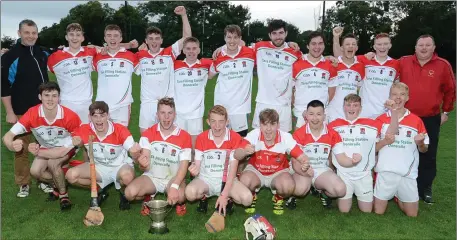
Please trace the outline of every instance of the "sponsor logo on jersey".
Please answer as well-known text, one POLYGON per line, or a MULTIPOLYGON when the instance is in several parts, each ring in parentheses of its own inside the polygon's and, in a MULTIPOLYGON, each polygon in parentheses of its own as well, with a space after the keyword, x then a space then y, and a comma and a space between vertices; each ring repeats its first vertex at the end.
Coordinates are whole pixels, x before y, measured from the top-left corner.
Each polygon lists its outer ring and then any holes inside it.
POLYGON ((115 155, 115 149, 111 148, 110 150, 110 154, 113 155, 115 155))
POLYGON ((197 72, 198 76, 201 76, 201 70, 198 70, 197 72))
POLYGON ((365 134, 365 128, 361 128, 360 130, 360 134, 365 134))
POLYGON ((285 60, 288 61, 289 61, 289 56, 285 56, 285 60))
POLYGON ((322 79, 325 79, 326 77, 326 73, 322 73, 322 79))
POLYGON ((324 148, 324 154, 328 154, 328 148, 324 148))
POLYGON ((162 58, 161 60, 160 58, 159 63, 159 64, 163 64, 164 63, 162 58))
POLYGON ((83 63, 87 63, 87 62, 86 58, 81 59, 83 60, 83 63))
POLYGON ((78 64, 78 63, 77 59, 76 59, 72 62, 76 65, 78 64))
POLYGON ((59 130, 58 133, 58 135, 63 135, 63 130, 59 130))
POLYGON ((389 76, 393 76, 393 71, 390 71, 389 74, 389 76))
POLYGON ((411 131, 407 131, 406 136, 407 137, 411 137, 411 131))
POLYGON ((176 156, 176 150, 174 149, 172 149, 171 154, 171 156, 176 156))
POLYGON ((120 67, 124 67, 124 62, 120 62, 120 67))
POLYGON ((242 64, 243 67, 246 67, 246 61, 243 61, 242 64))

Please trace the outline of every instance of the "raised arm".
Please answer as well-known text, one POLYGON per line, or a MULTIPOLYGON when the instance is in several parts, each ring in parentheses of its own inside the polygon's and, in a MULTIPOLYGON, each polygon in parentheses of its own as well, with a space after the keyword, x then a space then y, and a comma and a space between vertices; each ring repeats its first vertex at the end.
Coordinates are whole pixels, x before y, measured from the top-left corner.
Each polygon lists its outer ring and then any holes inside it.
POLYGON ((185 7, 183 6, 179 6, 174 9, 175 14, 180 15, 182 20, 182 37, 178 42, 179 46, 179 50, 181 51, 183 47, 183 43, 185 39, 192 36, 191 26, 190 25, 186 11, 185 7))
POLYGON ((342 56, 342 52, 340 44, 340 38, 343 32, 344 27, 335 27, 333 30, 333 55, 336 57, 342 56))

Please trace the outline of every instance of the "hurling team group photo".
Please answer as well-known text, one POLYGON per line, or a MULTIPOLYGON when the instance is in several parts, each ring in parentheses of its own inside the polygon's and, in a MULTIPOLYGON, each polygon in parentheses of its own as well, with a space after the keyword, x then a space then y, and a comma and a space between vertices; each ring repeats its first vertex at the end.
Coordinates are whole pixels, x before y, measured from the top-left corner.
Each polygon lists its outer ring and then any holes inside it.
POLYGON ((420 216, 422 203, 434 205, 432 186, 436 175, 438 141, 441 127, 449 120, 456 98, 455 77, 450 63, 436 54, 434 36, 417 34, 413 54, 396 59, 390 57, 391 35, 380 32, 372 37, 372 52, 358 52, 358 36, 352 33, 344 34, 344 26, 333 27, 332 39, 325 39, 322 31, 313 31, 308 35, 305 49, 288 37, 288 22, 275 18, 267 23, 269 41, 245 42, 242 38, 242 28, 232 23, 223 28, 225 44, 218 47, 209 58, 201 57, 201 41, 192 35, 192 27, 184 6, 173 6, 174 12, 183 29, 176 29, 180 37, 171 46, 164 46, 162 30, 156 27, 145 28, 145 38, 140 40, 122 39, 124 27, 109 23, 104 29, 104 46, 84 45, 86 29, 76 22, 66 25, 66 45, 52 50, 37 46, 38 30, 37 23, 28 18, 17 23, 19 39, 11 49, 2 49, 1 64, 1 97, 8 129, 3 129, 2 144, 12 153, 14 164, 14 179, 17 186, 17 199, 36 198, 35 194, 46 194, 47 200, 62 212, 75 211, 74 204, 87 206, 88 212, 81 215, 86 226, 103 225, 104 201, 114 201, 125 214, 141 214, 152 218, 151 233, 168 233, 164 219, 168 212, 184 219, 190 212, 189 204, 194 202, 198 213, 209 213, 205 228, 212 233, 223 231, 232 213, 245 214, 244 230, 256 239, 274 239, 277 229, 260 212, 271 212, 275 215, 287 216, 306 208, 303 198, 314 198, 322 207, 322 211, 333 208, 344 214, 356 211, 376 215, 389 215, 388 206, 398 208, 404 218, 420 216), (141 79, 139 113, 132 114, 132 80, 134 75, 141 79), (74 187, 86 191, 87 201, 81 202, 71 199, 74 187), (325 41, 332 41, 332 55, 324 56, 325 41), (210 81, 216 82, 214 91, 209 95, 205 88, 210 81), (255 203, 267 195, 270 208, 255 203), (141 133, 139 138, 134 138, 131 132, 133 128, 141 133), (206 106, 207 98, 214 98, 214 105, 206 106), (130 210, 135 205, 141 205, 141 212, 130 210), (108 189, 114 189, 118 196, 108 193, 108 189), (132 126, 133 117, 140 124, 132 126))

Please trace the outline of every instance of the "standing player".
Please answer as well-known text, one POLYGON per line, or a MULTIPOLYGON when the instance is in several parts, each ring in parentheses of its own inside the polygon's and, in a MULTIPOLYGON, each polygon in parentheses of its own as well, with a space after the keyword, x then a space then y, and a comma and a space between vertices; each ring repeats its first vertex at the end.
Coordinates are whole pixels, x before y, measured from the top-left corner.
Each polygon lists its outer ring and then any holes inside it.
POLYGON ((204 58, 200 59, 197 58, 199 53, 200 53, 199 40, 193 37, 189 37, 184 40, 183 45, 183 51, 186 56, 185 60, 179 60, 175 61, 174 69, 175 71, 174 76, 175 80, 174 93, 176 104, 176 109, 177 117, 176 122, 179 127, 187 131, 192 137, 192 144, 195 144, 195 139, 203 130, 203 123, 205 92, 205 88, 208 78, 209 69, 212 63, 212 60, 204 58))
MULTIPOLYGON (((345 153, 341 137, 333 129, 329 128, 324 123, 326 117, 324 111, 324 104, 318 100, 313 100, 307 105, 306 114, 307 123, 303 126, 294 132, 293 137, 301 147, 303 152, 309 157, 309 162, 311 167, 314 171, 311 175, 307 172, 301 171, 299 167, 294 167, 295 174, 293 175, 296 186, 294 196, 304 196, 309 188, 311 183, 320 193, 322 202, 325 207, 331 207, 331 198, 337 198, 345 196, 346 192, 346 187, 342 179, 331 169, 330 156, 333 153, 339 165, 346 167, 351 167, 358 164, 362 158, 359 153, 354 153, 348 157, 345 153)), ((297 164, 296 160, 292 159, 293 164, 297 164)), ((295 205, 293 198, 290 205, 295 205)))
MULTIPOLYGON (((83 145, 88 152, 89 148, 88 140, 91 135, 96 137, 93 141, 93 151, 96 170, 96 174, 97 182, 101 189, 99 196, 99 205, 107 196, 106 187, 114 182, 115 188, 120 192, 120 201, 119 206, 120 210, 125 210, 130 209, 130 205, 125 197, 123 189, 133 180, 134 176, 133 162, 128 153, 133 157, 137 157, 140 150, 138 143, 135 143, 128 129, 122 125, 109 120, 109 106, 104 102, 100 101, 96 101, 89 106, 89 114, 90 123, 81 125, 73 134, 73 139, 74 145, 83 145)), ((85 187, 89 187, 91 183, 90 176, 90 168, 89 161, 85 163, 69 169, 66 175, 66 178, 70 184, 85 187)))
POLYGON ((293 113, 297 120, 295 129, 300 128, 304 123, 305 110, 309 102, 313 100, 319 100, 327 106, 329 98, 329 81, 333 81, 337 74, 334 66, 333 68, 331 61, 325 59, 322 54, 325 48, 323 35, 319 32, 312 32, 308 37, 308 43, 307 47, 310 52, 304 56, 293 64, 293 79, 295 82, 294 91, 294 96, 293 113))
POLYGON ((242 137, 237 133, 227 128, 228 113, 224 107, 220 105, 216 105, 209 110, 207 122, 212 128, 202 133, 197 137, 195 151, 195 162, 189 167, 189 171, 193 176, 197 176, 186 188, 185 194, 188 201, 193 201, 197 199, 201 199, 197 211, 202 212, 207 212, 208 204, 207 197, 219 196, 215 207, 225 214, 232 212, 233 202, 246 206, 250 206, 252 201, 252 196, 250 191, 235 178, 237 171, 238 162, 233 156, 233 150, 237 149, 242 141, 242 137), (226 179, 223 178, 226 173, 226 179))
POLYGON ((223 106, 227 109, 228 115, 228 120, 229 127, 243 137, 247 136, 248 128, 248 115, 251 111, 251 103, 252 87, 253 71, 255 63, 255 53, 250 47, 240 46, 241 38, 241 28, 237 25, 228 25, 224 30, 224 36, 226 44, 222 48, 210 70, 210 79, 215 74, 219 73, 216 84, 214 95, 214 104, 223 106))
POLYGON ((358 90, 365 75, 365 65, 359 61, 355 54, 358 49, 358 40, 354 35, 348 34, 342 38, 341 42, 343 54, 338 57, 339 63, 337 69, 337 76, 334 80, 330 82, 329 89, 329 104, 327 110, 328 123, 338 118, 344 118, 344 110, 343 112, 344 99, 346 95, 353 93, 357 94, 358 90))
POLYGON ((174 93, 174 71, 173 66, 177 56, 181 53, 184 39, 192 35, 188 18, 186 13, 186 9, 182 6, 177 6, 174 11, 176 14, 181 16, 183 28, 182 33, 182 38, 177 41, 171 46, 164 48, 160 47, 163 41, 162 31, 154 26, 146 30, 146 37, 145 41, 147 45, 146 50, 142 50, 137 53, 139 64, 135 74, 141 75, 141 99, 139 125, 141 134, 148 128, 157 123, 156 114, 158 100, 166 96, 173 97, 174 93))
MULTIPOLYGON (((291 196, 294 192, 295 184, 294 180, 289 172, 289 161, 287 158, 287 154, 297 159, 298 162, 303 165, 308 164, 307 158, 290 134, 279 129, 279 114, 273 109, 264 109, 259 115, 260 129, 254 129, 247 135, 242 145, 245 148, 240 148, 235 151, 235 159, 241 160, 252 154, 247 166, 240 176, 240 180, 253 194, 253 198, 251 206, 245 210, 248 213, 254 213, 257 197, 256 190, 262 187, 266 187, 271 189, 275 193, 272 199, 274 206, 273 212, 278 215, 283 214, 284 198, 291 196)), ((306 167, 303 171, 307 171, 306 167)))
POLYGON ((98 73, 97 96, 96 101, 103 101, 107 103, 110 110, 109 114, 113 122, 128 126, 130 117, 130 104, 134 101, 131 94, 132 88, 132 74, 135 70, 138 64, 137 57, 131 52, 120 46, 122 39, 122 32, 119 26, 115 25, 107 25, 104 31, 104 39, 107 43, 107 54, 103 55, 100 53, 96 55, 94 62, 94 67, 98 73))
MULTIPOLYGON (((170 205, 176 204, 176 212, 180 217, 186 214, 185 198, 185 177, 187 173, 188 164, 191 158, 191 138, 189 134, 174 124, 176 115, 175 104, 173 98, 163 98, 159 100, 157 107, 157 117, 160 121, 143 132, 140 140, 141 154, 135 161, 145 173, 137 178, 126 188, 126 198, 131 201, 144 199, 145 203, 151 199, 151 195, 155 195, 158 192, 163 193, 167 193, 168 201, 170 205)), ((141 213, 146 216, 149 212, 147 207, 143 206, 141 213)))
POLYGON ((409 89, 407 85, 403 83, 394 83, 391 88, 390 94, 389 98, 395 102, 393 108, 397 110, 388 111, 388 112, 376 118, 383 123, 382 128, 381 137, 385 136, 390 123, 398 125, 395 138, 395 142, 388 144, 380 142, 376 146, 379 151, 378 161, 376 167, 377 176, 374 193, 374 211, 378 214, 384 214, 389 200, 396 196, 398 199, 398 207, 408 216, 417 217, 419 204, 418 205, 419 198, 416 179, 418 175, 419 156, 419 152, 423 153, 428 151, 429 138, 422 120, 417 116, 404 107, 409 98, 409 89))
POLYGON ((64 173, 61 167, 67 163, 75 153, 71 139, 71 133, 80 126, 81 122, 79 118, 74 112, 67 108, 59 105, 59 101, 60 87, 54 82, 47 82, 40 85, 38 96, 42 103, 29 109, 9 131, 4 135, 3 140, 5 145, 10 151, 18 152, 22 150, 24 146, 24 142, 20 139, 13 140, 15 136, 29 132, 32 132, 38 143, 29 143, 28 149, 35 157, 30 170, 31 175, 38 180, 46 183, 55 185, 54 193, 50 193, 50 200, 55 200, 60 199, 60 206, 61 210, 71 209, 71 203, 68 196, 64 173), (60 147, 64 147, 69 148, 61 156, 55 157, 51 154, 60 147))

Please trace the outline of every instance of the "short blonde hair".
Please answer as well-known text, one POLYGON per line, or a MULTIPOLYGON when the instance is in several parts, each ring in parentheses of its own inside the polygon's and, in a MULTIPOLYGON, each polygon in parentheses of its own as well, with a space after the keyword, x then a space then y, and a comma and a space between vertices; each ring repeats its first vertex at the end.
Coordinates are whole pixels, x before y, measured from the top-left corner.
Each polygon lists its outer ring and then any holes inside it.
POLYGON ((208 112, 208 118, 209 120, 210 116, 212 113, 223 116, 224 116, 226 121, 228 118, 228 114, 226 108, 220 105, 216 105, 212 107, 208 112))
POLYGON ((405 83, 401 82, 395 82, 397 83, 393 83, 392 87, 391 85, 390 94, 393 88, 396 88, 405 90, 408 96, 409 96, 409 88, 405 83))
POLYGON ((352 102, 357 102, 361 103, 361 97, 359 95, 355 94, 349 94, 344 98, 344 102, 349 102, 354 103, 352 102))
POLYGON ((162 98, 158 101, 157 107, 157 111, 159 111, 159 108, 161 105, 165 105, 171 107, 173 109, 175 109, 175 105, 174 98, 166 97, 162 98))
POLYGON ((279 115, 277 111, 276 110, 267 108, 267 109, 262 110, 259 115, 259 119, 261 124, 268 124, 268 123, 272 124, 279 123, 279 115))

